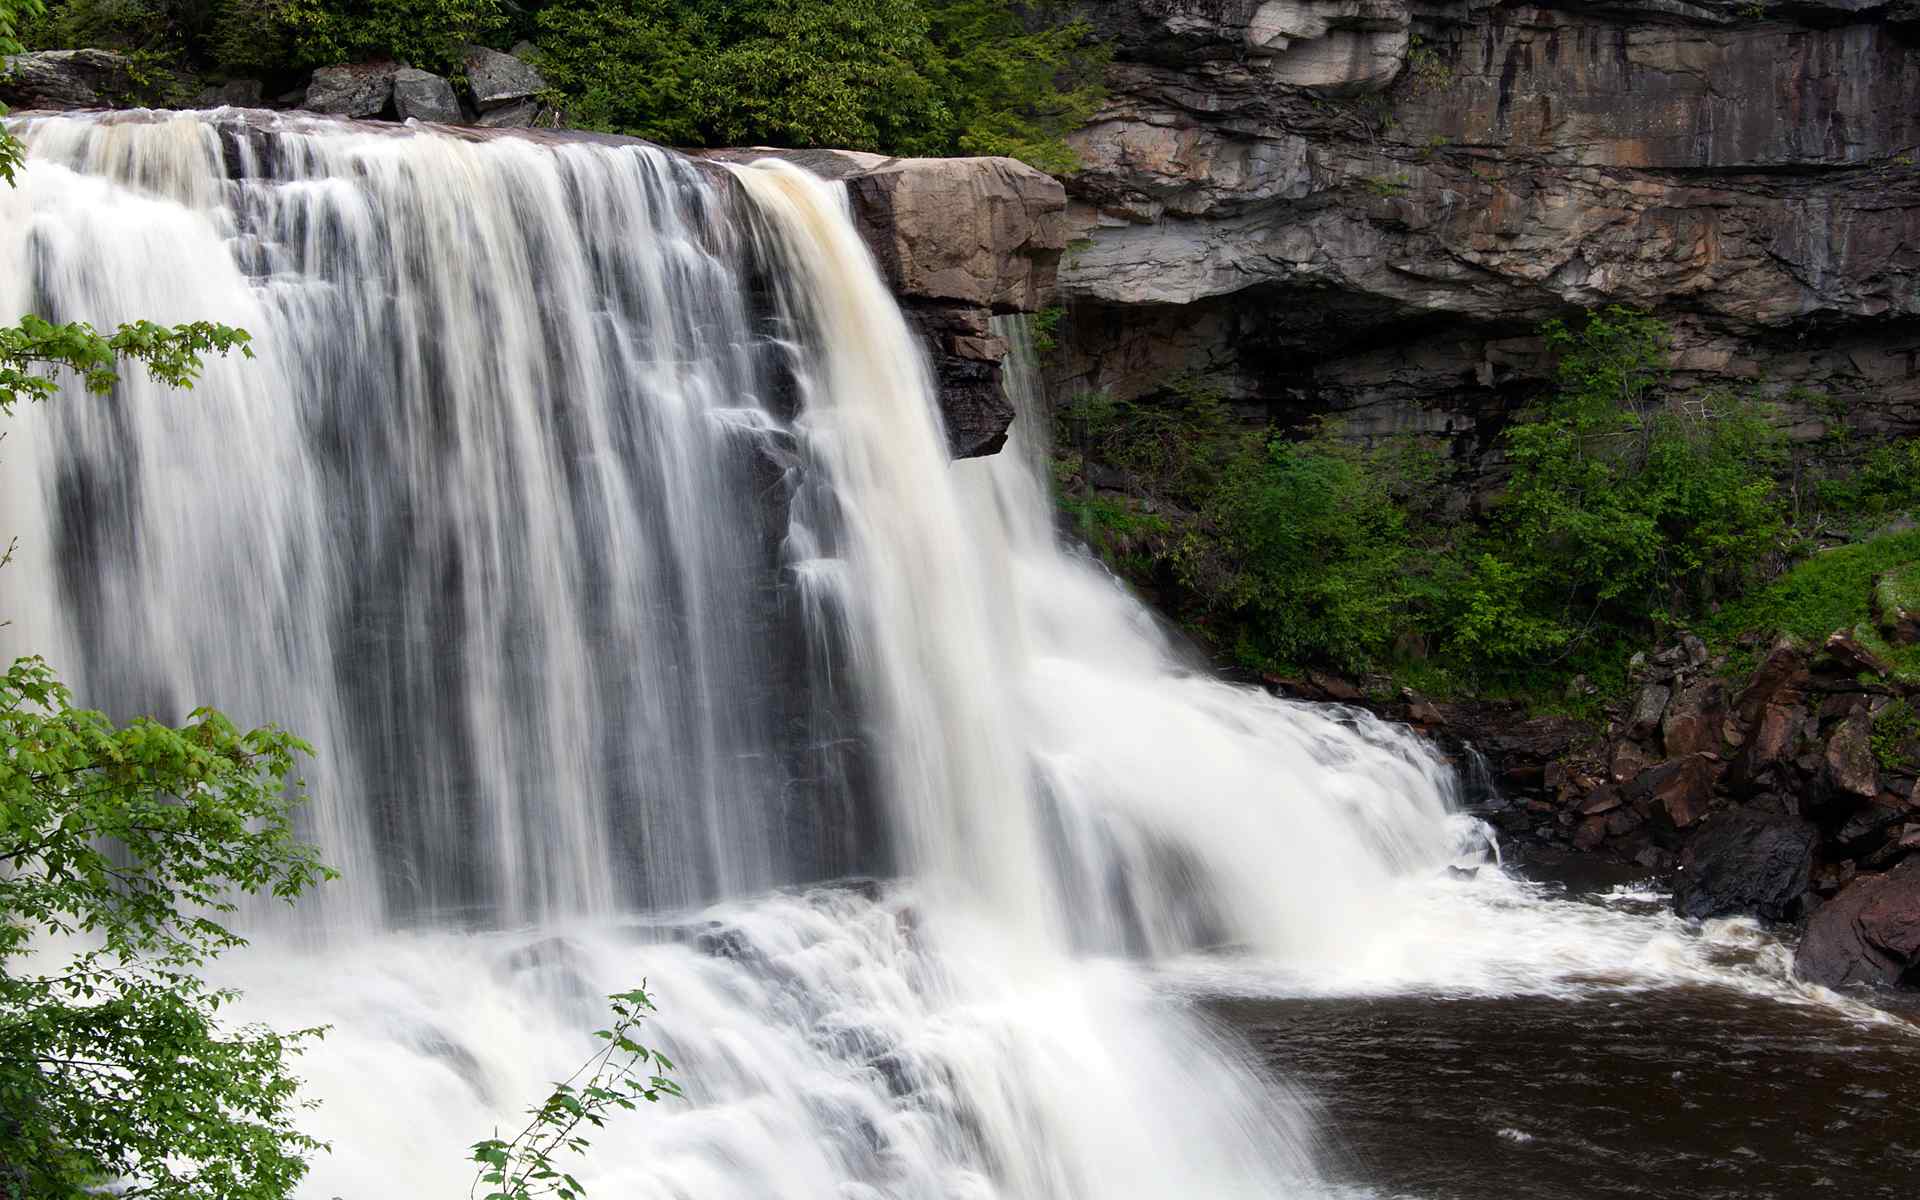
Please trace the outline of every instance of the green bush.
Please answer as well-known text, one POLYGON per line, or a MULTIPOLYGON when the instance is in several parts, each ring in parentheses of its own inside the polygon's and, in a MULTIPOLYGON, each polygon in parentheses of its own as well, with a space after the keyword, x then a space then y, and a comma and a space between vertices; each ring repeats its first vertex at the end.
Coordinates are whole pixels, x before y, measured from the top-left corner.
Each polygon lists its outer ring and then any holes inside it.
MULTIPOLYGON (((424 69, 457 74, 463 69, 463 45, 494 40, 507 25, 499 0, 243 0, 230 8, 238 22, 246 20, 249 10, 264 17, 263 38, 285 38, 291 67, 315 67, 390 57, 424 69)), ((244 26, 238 26, 222 42, 234 56, 245 43, 244 26)))
POLYGON ((1908 530, 1821 551, 1795 565, 1785 575, 1726 606, 1708 628, 1717 639, 1730 642, 1744 635, 1787 636, 1815 646, 1836 630, 1846 629, 1904 679, 1920 683, 1920 647, 1888 645, 1873 626, 1870 607, 1876 580, 1887 572, 1903 578, 1920 569, 1920 530, 1908 530))
POLYGON ((1650 316, 1615 307, 1591 315, 1577 331, 1555 320, 1544 331, 1561 354, 1555 395, 1523 414, 1505 436, 1513 479, 1494 516, 1502 586, 1518 591, 1533 616, 1557 624, 1557 631, 1532 622, 1510 626, 1517 636, 1509 640, 1466 638, 1492 663, 1517 663, 1553 645, 1574 646, 1600 631, 1674 621, 1744 587, 1782 540, 1786 521, 1772 472, 1785 461, 1781 439, 1753 403, 1721 394, 1674 396, 1665 391, 1666 328, 1650 316))
POLYGON ((1411 590, 1405 568, 1412 553, 1405 513, 1371 456, 1322 429, 1305 443, 1276 439, 1248 447, 1227 468, 1205 507, 1203 529, 1189 533, 1180 550, 1180 580, 1232 624, 1235 653, 1242 661, 1265 670, 1323 659, 1356 671, 1381 658, 1397 634, 1411 590))
POLYGON ((1817 509, 1847 525, 1869 528, 1889 520, 1920 515, 1920 438, 1911 438, 1871 448, 1857 465, 1833 477, 1820 480, 1814 488, 1817 509))
POLYGON ((991 0, 563 0, 537 14, 539 63, 574 125, 686 145, 831 146, 906 155, 969 153, 1011 154, 1056 171, 1072 167, 1063 135, 1088 117, 1099 96, 1100 53, 1088 43, 1088 28, 1055 3, 1020 5, 991 0))

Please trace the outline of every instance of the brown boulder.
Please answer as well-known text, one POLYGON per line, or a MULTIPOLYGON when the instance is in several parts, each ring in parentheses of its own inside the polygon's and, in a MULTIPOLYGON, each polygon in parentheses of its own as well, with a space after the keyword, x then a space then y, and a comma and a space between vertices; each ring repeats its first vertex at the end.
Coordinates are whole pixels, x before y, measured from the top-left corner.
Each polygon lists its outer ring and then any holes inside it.
POLYGON ((1645 793, 1659 810, 1664 812, 1674 828, 1684 830, 1694 825, 1706 816, 1723 765, 1705 754, 1693 754, 1652 767, 1633 782, 1632 788, 1645 793))
POLYGON ((1681 689, 1668 704, 1661 722, 1663 744, 1669 754, 1681 755, 1717 749, 1720 743, 1723 718, 1724 694, 1719 684, 1711 680, 1699 680, 1681 689))
POLYGON ((1806 720, 1806 711, 1797 705, 1775 704, 1767 707, 1761 715, 1742 756, 1746 776, 1756 777, 1769 766, 1791 759, 1798 734, 1806 720))
POLYGON ((1807 675, 1804 654, 1789 640, 1783 638, 1775 644, 1735 702, 1734 708, 1742 724, 1750 726, 1759 721, 1764 710, 1785 693, 1797 688, 1807 675))
POLYGON ((1851 631, 1841 630, 1830 635, 1825 644, 1825 652, 1843 671, 1850 675, 1866 674, 1879 678, 1886 676, 1889 670, 1888 666, 1874 654, 1865 648, 1851 631))
POLYGON ((1609 764, 1609 774, 1614 783, 1625 783, 1641 775, 1653 763, 1653 757, 1650 753, 1631 741, 1622 741, 1615 746, 1609 764))
POLYGON ((1832 987, 1854 984, 1890 986, 1920 982, 1920 857, 1908 858, 1886 874, 1861 876, 1849 884, 1815 913, 1795 956, 1795 973, 1808 981, 1832 987))

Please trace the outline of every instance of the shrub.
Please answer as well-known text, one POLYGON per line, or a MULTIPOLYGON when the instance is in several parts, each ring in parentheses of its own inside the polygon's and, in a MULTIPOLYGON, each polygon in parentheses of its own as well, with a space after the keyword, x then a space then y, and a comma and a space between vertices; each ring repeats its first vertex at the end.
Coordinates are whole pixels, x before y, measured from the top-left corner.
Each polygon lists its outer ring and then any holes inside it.
POLYGON ((1264 669, 1322 659, 1359 670, 1382 656, 1393 640, 1411 590, 1404 570, 1411 553, 1404 512, 1366 452, 1342 442, 1324 425, 1309 441, 1294 443, 1279 438, 1250 446, 1229 465, 1203 512, 1205 530, 1189 533, 1180 550, 1180 578, 1214 610, 1233 621, 1236 655, 1249 664, 1264 669))
POLYGON ((1645 315, 1616 307, 1592 315, 1577 332, 1557 320, 1546 326, 1549 344, 1561 350, 1557 392, 1509 428, 1505 442, 1514 476, 1494 518, 1508 566, 1504 582, 1521 589, 1532 612, 1560 624, 1557 636, 1535 627, 1535 643, 1575 644, 1598 628, 1631 628, 1672 620, 1746 584, 1784 532, 1784 513, 1771 470, 1784 460, 1779 437, 1752 403, 1720 394, 1674 398, 1663 391, 1667 341, 1665 326, 1645 315))
POLYGON ((1088 28, 1055 3, 1020 6, 994 0, 563 0, 538 13, 540 64, 575 125, 687 145, 831 146, 907 155, 966 153, 1011 154, 1060 171, 1073 165, 1062 136, 1092 113, 1103 59, 1088 41, 1088 28), (1022 11, 1036 18, 1029 30, 1022 11))
MULTIPOLYGON (((283 36, 290 50, 289 65, 296 67, 315 67, 380 58, 392 58, 425 69, 458 74, 464 66, 463 45, 491 40, 505 29, 505 20, 499 0, 243 0, 237 5, 228 0, 234 21, 245 21, 255 12, 267 20, 262 32, 283 36)), ((232 55, 245 43, 244 26, 239 26, 224 41, 232 55)))

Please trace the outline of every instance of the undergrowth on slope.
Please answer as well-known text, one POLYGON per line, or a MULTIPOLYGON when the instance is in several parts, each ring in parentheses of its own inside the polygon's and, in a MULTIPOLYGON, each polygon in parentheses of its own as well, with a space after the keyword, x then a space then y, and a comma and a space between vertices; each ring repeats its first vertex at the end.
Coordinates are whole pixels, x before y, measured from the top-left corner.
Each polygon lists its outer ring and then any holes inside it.
POLYGON ((1087 393, 1063 405, 1056 424, 1056 481, 1073 529, 1119 573, 1157 598, 1206 643, 1253 671, 1284 676, 1322 665, 1429 693, 1524 698, 1536 708, 1584 713, 1627 688, 1626 660, 1651 639, 1692 627, 1728 649, 1783 632, 1810 641, 1846 627, 1899 671, 1920 670, 1914 650, 1887 646, 1867 616, 1875 579, 1920 560, 1920 533, 1899 533, 1815 553, 1809 530, 1863 530, 1920 508, 1920 440, 1873 448, 1856 469, 1809 480, 1809 501, 1792 510, 1780 481, 1789 468, 1784 438, 1759 396, 1676 389, 1669 378, 1669 331, 1650 315, 1615 306, 1542 329, 1558 360, 1553 387, 1515 415, 1501 440, 1509 474, 1484 511, 1472 514, 1444 503, 1456 469, 1439 443, 1407 435, 1361 438, 1329 419, 1302 429, 1249 428, 1208 380, 1179 375, 1154 396, 1128 400, 1087 393))

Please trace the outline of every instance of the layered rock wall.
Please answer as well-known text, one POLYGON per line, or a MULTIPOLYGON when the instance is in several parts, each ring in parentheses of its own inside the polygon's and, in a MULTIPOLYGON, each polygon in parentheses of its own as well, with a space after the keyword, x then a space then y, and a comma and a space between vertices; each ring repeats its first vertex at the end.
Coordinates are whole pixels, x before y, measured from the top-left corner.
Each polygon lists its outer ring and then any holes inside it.
POLYGON ((1085 8, 1115 45, 1110 102, 1075 142, 1087 168, 1068 182, 1079 234, 1062 267, 1066 347, 1051 369, 1055 390, 1149 394, 1179 371, 1208 371, 1277 415, 1341 414, 1354 434, 1414 430, 1452 435, 1462 456, 1476 460, 1545 365, 1533 332, 1544 318, 1615 301, 1652 309, 1674 323, 1683 379, 1760 386, 1800 438, 1824 435, 1842 404, 1850 426, 1866 434, 1920 431, 1920 5, 1846 0, 1774 6, 1634 0, 1592 5, 1384 0, 1130 0, 1085 8))

